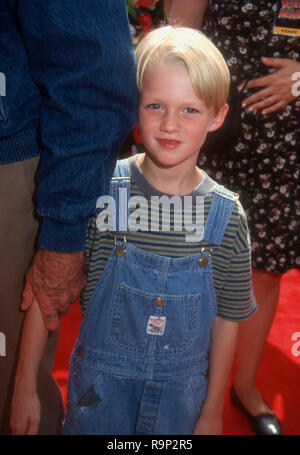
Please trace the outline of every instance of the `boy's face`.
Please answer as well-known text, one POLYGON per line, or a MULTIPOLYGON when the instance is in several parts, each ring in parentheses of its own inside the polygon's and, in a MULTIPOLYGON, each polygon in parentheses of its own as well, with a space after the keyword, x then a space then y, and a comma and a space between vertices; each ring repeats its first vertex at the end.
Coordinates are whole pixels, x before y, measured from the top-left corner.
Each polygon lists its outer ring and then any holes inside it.
POLYGON ((189 75, 184 65, 179 62, 159 62, 149 66, 145 72, 143 82, 143 92, 140 96, 139 105, 139 123, 141 135, 149 156, 159 165, 164 167, 183 166, 196 166, 199 151, 206 138, 207 132, 216 130, 223 122, 228 108, 226 104, 216 115, 214 107, 207 107, 195 94, 189 75))

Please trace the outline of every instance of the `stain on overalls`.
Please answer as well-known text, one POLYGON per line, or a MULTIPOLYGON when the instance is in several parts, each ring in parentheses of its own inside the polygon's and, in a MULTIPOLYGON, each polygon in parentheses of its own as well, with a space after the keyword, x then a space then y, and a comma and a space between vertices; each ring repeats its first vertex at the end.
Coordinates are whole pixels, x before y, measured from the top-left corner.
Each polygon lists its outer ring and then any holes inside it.
MULTIPOLYGON (((68 389, 68 406, 64 434, 106 434, 110 435, 151 434, 191 434, 200 414, 207 388, 208 366, 211 327, 217 312, 217 305, 213 282, 210 252, 205 250, 199 254, 178 258, 170 258, 148 253, 119 237, 98 282, 83 319, 71 359, 68 389)), ((234 205, 234 199, 231 193, 217 185, 205 227, 204 239, 210 244, 219 247, 234 205)), ((122 160, 115 173, 116 177, 128 176, 127 160, 122 160)), ((117 178, 112 185, 111 194, 115 193, 113 186, 129 187, 129 180, 117 178)))

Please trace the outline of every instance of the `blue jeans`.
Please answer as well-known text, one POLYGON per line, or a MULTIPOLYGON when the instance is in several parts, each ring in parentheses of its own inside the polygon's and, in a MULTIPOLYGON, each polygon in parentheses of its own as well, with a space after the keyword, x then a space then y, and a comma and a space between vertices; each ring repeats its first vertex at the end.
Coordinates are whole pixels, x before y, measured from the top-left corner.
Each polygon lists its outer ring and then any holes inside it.
MULTIPOLYGON (((68 405, 64 433, 70 434, 191 434, 200 415, 207 388, 208 354, 210 343, 211 327, 217 311, 217 306, 212 277, 211 258, 207 257, 207 265, 200 266, 201 254, 178 258, 170 258, 149 253, 123 241, 117 241, 99 280, 85 314, 71 359, 68 392, 68 405)), ((233 207, 231 200, 215 194, 205 228, 204 237, 216 245, 220 244, 233 207)))

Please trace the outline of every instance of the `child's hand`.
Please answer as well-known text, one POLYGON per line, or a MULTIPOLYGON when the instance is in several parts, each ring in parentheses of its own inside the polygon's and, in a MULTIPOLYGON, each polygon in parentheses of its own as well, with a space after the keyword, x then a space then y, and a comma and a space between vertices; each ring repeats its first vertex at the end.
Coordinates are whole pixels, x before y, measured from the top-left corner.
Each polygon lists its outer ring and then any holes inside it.
POLYGON ((195 426, 193 434, 196 435, 222 435, 222 419, 221 415, 216 414, 218 415, 203 416, 201 415, 195 426))
POLYGON ((13 396, 12 409, 11 413, 10 422, 12 434, 17 435, 34 435, 38 434, 39 427, 40 421, 40 415, 41 411, 40 400, 35 392, 23 393, 15 391, 13 396))

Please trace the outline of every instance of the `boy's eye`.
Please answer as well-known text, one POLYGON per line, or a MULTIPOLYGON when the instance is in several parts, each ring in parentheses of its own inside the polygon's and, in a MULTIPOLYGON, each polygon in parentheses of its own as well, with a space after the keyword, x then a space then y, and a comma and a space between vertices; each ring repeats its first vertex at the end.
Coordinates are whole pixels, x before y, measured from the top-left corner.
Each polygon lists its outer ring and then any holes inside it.
POLYGON ((190 107, 186 107, 184 110, 185 112, 193 114, 193 113, 197 113, 199 112, 195 109, 190 107))
POLYGON ((156 110, 160 108, 161 107, 160 104, 156 103, 152 103, 147 106, 147 107, 153 110, 156 110))

